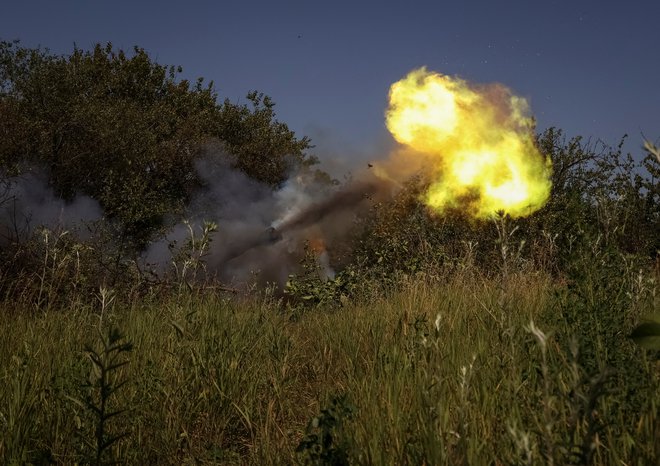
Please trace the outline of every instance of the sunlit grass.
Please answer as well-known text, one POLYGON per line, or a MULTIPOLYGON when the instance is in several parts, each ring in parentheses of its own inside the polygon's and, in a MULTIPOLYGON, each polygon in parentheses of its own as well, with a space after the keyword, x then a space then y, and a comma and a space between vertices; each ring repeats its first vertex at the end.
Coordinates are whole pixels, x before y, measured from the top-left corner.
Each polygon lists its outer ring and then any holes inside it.
MULTIPOLYGON (((291 314, 274 299, 239 299, 213 295, 180 295, 149 304, 110 304, 101 315, 98 309, 64 309, 46 314, 0 313, 2 332, 0 343, 0 455, 9 463, 52 461, 61 464, 80 462, 89 455, 84 443, 95 435, 93 416, 70 399, 82 397, 91 369, 83 347, 99 343, 99 335, 116 325, 133 345, 129 365, 119 368, 118 378, 129 381, 113 395, 113 406, 130 410, 108 421, 110 426, 131 433, 111 447, 107 458, 133 464, 284 464, 306 460, 311 451, 295 452, 305 434, 316 432, 310 422, 335 400, 351 407, 332 431, 335 444, 355 464, 538 464, 593 461, 602 464, 647 462, 658 454, 658 368, 643 350, 627 343, 625 328, 615 338, 622 345, 608 349, 638 362, 637 378, 618 379, 614 387, 604 356, 597 354, 592 373, 582 366, 580 351, 569 346, 571 326, 556 315, 570 293, 539 274, 509 275, 505 280, 466 275, 442 281, 425 277, 408 278, 399 291, 381 297, 347 303, 341 308, 291 314), (641 400, 626 399, 633 389, 641 400)), ((654 309, 657 299, 635 301, 635 315, 654 309)))

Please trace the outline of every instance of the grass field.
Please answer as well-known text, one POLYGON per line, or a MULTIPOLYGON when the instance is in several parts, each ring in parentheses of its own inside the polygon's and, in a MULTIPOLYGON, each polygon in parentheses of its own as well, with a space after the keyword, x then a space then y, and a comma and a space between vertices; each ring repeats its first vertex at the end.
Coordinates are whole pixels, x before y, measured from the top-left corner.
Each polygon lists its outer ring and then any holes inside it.
POLYGON ((626 336, 640 317, 659 309, 658 282, 650 275, 623 277, 608 284, 588 275, 581 283, 557 284, 541 274, 520 273, 491 279, 467 271, 442 277, 422 275, 402 278, 394 291, 374 293, 329 309, 291 310, 266 292, 247 298, 208 292, 187 293, 129 303, 106 294, 94 309, 82 306, 35 314, 5 307, 0 314, 0 455, 6 464, 62 464, 119 462, 137 464, 656 464, 660 449, 660 369, 655 354, 639 348, 626 336))

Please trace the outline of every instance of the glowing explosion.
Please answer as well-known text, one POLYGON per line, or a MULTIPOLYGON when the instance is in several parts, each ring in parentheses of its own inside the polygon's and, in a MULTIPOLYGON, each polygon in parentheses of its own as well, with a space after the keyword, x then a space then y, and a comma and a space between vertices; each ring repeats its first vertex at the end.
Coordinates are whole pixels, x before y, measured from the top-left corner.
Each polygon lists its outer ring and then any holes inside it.
POLYGON ((493 85, 479 87, 471 86, 463 80, 429 72, 422 67, 391 86, 389 97, 390 104, 386 114, 387 127, 397 141, 426 156, 432 181, 425 200, 428 205, 439 211, 452 207, 464 207, 477 218, 489 218, 501 210, 514 217, 529 215, 544 205, 550 193, 550 162, 540 154, 534 143, 533 126, 525 99, 515 96, 505 86, 493 85))

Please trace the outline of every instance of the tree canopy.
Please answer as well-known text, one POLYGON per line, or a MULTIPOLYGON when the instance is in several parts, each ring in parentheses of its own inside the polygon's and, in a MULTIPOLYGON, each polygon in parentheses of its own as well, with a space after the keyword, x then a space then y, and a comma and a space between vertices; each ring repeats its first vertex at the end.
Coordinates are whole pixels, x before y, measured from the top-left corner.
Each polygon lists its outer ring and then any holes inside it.
POLYGON ((219 100, 212 83, 205 84, 202 78, 193 83, 179 78, 182 68, 161 65, 153 61, 144 49, 135 46, 131 54, 99 43, 89 52, 76 47, 70 55, 56 55, 45 49, 24 48, 17 42, 0 42, 0 167, 6 175, 13 175, 35 166, 45 169, 55 192, 66 200, 82 193, 96 199, 102 206, 108 219, 114 221, 121 233, 139 247, 144 245, 160 227, 166 214, 180 212, 200 183, 193 165, 207 142, 220 141, 234 166, 253 178, 274 187, 279 186, 286 178, 292 164, 311 166, 317 161, 304 152, 311 147, 309 138, 299 138, 283 123, 277 120, 272 99, 255 91, 247 95, 248 105, 219 100))

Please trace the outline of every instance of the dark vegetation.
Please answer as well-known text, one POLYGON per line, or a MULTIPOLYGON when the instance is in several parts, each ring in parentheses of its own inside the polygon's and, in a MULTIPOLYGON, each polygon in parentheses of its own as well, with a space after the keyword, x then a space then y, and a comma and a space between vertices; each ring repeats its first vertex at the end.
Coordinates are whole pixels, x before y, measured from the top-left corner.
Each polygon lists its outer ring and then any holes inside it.
MULTIPOLYGON (((476 222, 455 211, 441 217, 430 213, 419 200, 426 180, 413 177, 391 200, 373 203, 368 216, 357 219, 349 242, 328 252, 339 273, 332 279, 320 278, 317 253, 311 248, 282 291, 267 286, 237 293, 202 273, 192 282, 180 271, 186 267, 204 272, 204 258, 216 226, 211 224, 171 259, 175 272, 157 280, 135 258, 183 217, 186 205, 205 187, 194 166, 209 145, 219 147, 229 166, 277 190, 294 170, 313 171, 317 160, 306 152, 313 147, 276 119, 272 99, 256 92, 247 95, 248 105, 219 101, 211 83, 179 80, 180 69, 158 65, 139 47, 129 54, 101 45, 64 56, 0 42, 0 164, 4 209, 15 203, 10 186, 16 176, 37 172, 58 197, 70 203, 83 194, 99 202, 104 218, 70 229, 39 228, 24 217, 8 217, 0 247, 0 459, 5 464, 91 463, 166 464, 264 463, 362 464, 657 464, 660 452, 658 311, 660 300, 660 151, 649 142, 636 160, 618 147, 572 138, 552 127, 538 135, 538 147, 553 163, 553 191, 548 205, 528 218, 512 220, 503 213, 490 222, 476 222)), ((316 177, 329 183, 328 176, 317 170, 316 177)))
POLYGON ((193 165, 205 142, 220 141, 234 158, 233 164, 255 179, 276 187, 286 179, 289 167, 294 163, 306 165, 316 163, 303 152, 311 146, 307 138, 297 139, 286 125, 275 120, 274 103, 267 96, 254 92, 246 96, 251 105, 239 105, 226 101, 219 103, 211 82, 206 86, 201 78, 195 83, 177 79, 178 69, 153 63, 144 50, 137 48, 130 55, 99 44, 90 52, 77 49, 69 56, 54 56, 46 51, 21 48, 18 43, 0 43, 1 135, 0 159, 6 173, 13 174, 38 166, 48 172, 48 181, 58 195, 68 200, 79 194, 87 195, 99 201, 107 217, 115 226, 123 247, 140 248, 159 231, 167 214, 179 212, 200 183, 193 165))

